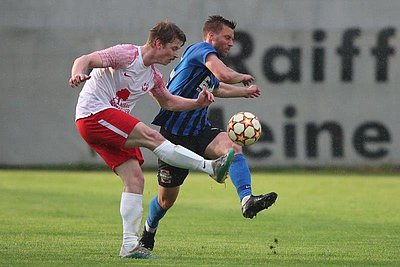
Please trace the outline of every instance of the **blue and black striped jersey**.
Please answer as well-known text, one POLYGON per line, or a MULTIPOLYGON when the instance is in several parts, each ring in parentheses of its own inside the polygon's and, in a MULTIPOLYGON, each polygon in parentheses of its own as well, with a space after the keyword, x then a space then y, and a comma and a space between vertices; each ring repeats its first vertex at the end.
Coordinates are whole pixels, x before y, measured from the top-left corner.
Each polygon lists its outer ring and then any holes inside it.
MULTIPOLYGON (((219 87, 219 81, 209 70, 205 65, 206 58, 210 53, 214 53, 218 56, 217 50, 208 43, 204 42, 200 42, 189 46, 185 51, 177 67, 171 72, 167 87, 172 94, 181 96, 186 98, 197 99, 199 94, 205 86, 210 92, 219 87)), ((178 112, 161 109, 157 116, 154 119, 152 123, 162 127, 171 134, 182 136, 196 136, 206 127, 210 126, 207 113, 208 107, 194 110, 178 112)))

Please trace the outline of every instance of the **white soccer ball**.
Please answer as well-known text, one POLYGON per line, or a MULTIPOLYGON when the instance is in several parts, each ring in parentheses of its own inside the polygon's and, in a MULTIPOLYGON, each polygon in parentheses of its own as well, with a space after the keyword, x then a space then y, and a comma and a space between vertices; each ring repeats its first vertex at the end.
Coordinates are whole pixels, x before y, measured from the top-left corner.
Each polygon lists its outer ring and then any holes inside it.
POLYGON ((227 127, 227 131, 230 138, 233 142, 241 146, 248 146, 254 144, 258 140, 261 135, 261 125, 257 117, 253 114, 249 112, 238 112, 230 118, 227 127))

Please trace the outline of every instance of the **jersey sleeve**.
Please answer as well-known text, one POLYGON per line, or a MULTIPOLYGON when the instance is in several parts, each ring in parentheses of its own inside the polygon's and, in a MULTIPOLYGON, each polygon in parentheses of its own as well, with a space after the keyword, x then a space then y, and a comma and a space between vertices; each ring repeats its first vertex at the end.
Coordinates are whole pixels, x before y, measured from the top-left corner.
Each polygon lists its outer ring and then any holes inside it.
POLYGON ((188 56, 189 61, 195 64, 196 65, 205 65, 207 56, 210 54, 214 53, 215 54, 218 56, 218 54, 214 47, 213 47, 207 43, 201 43, 197 45, 188 56))
POLYGON ((113 46, 96 52, 101 56, 103 67, 111 67, 114 69, 123 69, 128 67, 135 59, 138 55, 138 48, 134 45, 127 44, 125 45, 119 45, 113 46))

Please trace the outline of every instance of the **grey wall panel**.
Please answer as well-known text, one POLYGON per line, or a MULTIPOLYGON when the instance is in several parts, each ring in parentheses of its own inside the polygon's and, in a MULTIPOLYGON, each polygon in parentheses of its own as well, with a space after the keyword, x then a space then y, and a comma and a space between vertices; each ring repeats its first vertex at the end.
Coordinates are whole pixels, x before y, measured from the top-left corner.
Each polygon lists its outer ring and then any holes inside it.
MULTIPOLYGON (((217 121, 227 121, 232 114, 245 109, 257 114, 265 127, 264 138, 246 151, 251 166, 345 166, 398 165, 400 161, 400 95, 399 90, 400 74, 399 51, 400 1, 358 1, 354 0, 332 1, 290 0, 270 1, 175 1, 171 0, 133 1, 0 1, 0 89, 2 93, 0 100, 0 165, 19 165, 101 163, 100 159, 93 155, 76 132, 73 119, 78 90, 70 88, 67 83, 73 60, 79 55, 119 43, 144 44, 149 29, 159 20, 168 19, 180 25, 187 35, 189 43, 201 40, 201 26, 209 14, 221 14, 238 22, 236 47, 231 52, 230 67, 246 69, 254 75, 262 89, 262 97, 255 99, 217 100, 213 107, 217 121)), ((133 114, 149 123, 157 112, 157 106, 149 96, 135 108, 133 114)), ((155 166, 156 158, 145 150, 146 166, 155 166)), ((177 61, 168 66, 160 67, 166 78, 177 61)))

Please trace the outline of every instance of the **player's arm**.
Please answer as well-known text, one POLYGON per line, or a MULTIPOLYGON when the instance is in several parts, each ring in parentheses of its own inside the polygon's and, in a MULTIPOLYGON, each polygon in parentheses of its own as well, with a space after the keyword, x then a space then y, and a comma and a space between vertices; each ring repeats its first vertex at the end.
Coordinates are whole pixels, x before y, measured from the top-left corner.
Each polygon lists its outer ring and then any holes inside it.
POLYGON ((157 101, 161 108, 168 110, 175 111, 184 111, 207 107, 214 101, 214 97, 212 93, 208 92, 205 87, 199 95, 197 99, 190 99, 179 96, 173 95, 166 89, 165 84, 162 87, 159 82, 158 85, 153 88, 150 92, 150 95, 157 101))
POLYGON ((241 83, 245 85, 250 85, 250 83, 254 81, 254 77, 248 74, 243 74, 235 71, 227 66, 218 58, 216 54, 212 53, 208 54, 210 55, 207 55, 205 64, 208 69, 216 76, 219 81, 230 84, 241 83))
POLYGON ((76 59, 75 60, 72 67, 71 72, 71 78, 69 79, 69 83, 71 87, 75 87, 79 85, 81 83, 91 78, 90 77, 90 76, 86 74, 87 69, 90 68, 98 68, 103 67, 102 59, 101 58, 99 54, 95 52, 93 52, 93 53, 81 56, 76 59))
POLYGON ((243 87, 224 83, 220 82, 219 87, 215 90, 213 92, 214 96, 222 98, 233 98, 238 97, 251 98, 255 98, 261 96, 261 92, 258 86, 253 84, 248 87, 243 87))

